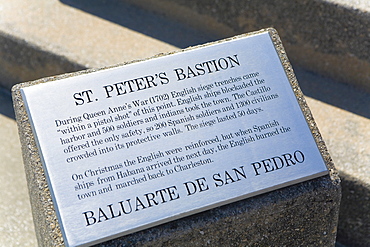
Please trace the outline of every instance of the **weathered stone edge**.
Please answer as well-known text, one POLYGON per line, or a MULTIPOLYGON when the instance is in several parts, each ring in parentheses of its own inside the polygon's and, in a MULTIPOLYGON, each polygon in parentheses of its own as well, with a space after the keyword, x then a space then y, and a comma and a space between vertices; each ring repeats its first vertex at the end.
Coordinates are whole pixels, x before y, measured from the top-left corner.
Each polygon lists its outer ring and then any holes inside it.
POLYGON ((17 85, 13 87, 12 96, 15 113, 21 145, 23 159, 27 182, 36 234, 37 239, 40 246, 63 246, 64 242, 59 225, 48 185, 39 153, 32 130, 27 112, 20 92, 20 88, 28 85, 32 85, 34 83, 26 83, 21 85, 17 85))
POLYGON ((340 180, 338 171, 336 169, 329 153, 327 147, 317 126, 313 116, 307 104, 304 96, 300 88, 292 67, 287 56, 281 40, 276 30, 270 27, 268 30, 276 49, 281 61, 290 83, 292 87, 298 102, 304 115, 308 125, 319 149, 325 163, 328 168, 332 181, 336 184, 340 184, 340 180))
MULTIPOLYGON (((307 121, 313 135, 320 151, 329 170, 330 179, 340 194, 340 179, 328 152, 325 144, 318 129, 298 84, 292 68, 287 57, 281 41, 276 30, 272 28, 268 28, 218 41, 164 54, 159 54, 150 58, 141 60, 137 60, 104 68, 96 69, 92 69, 44 78, 38 80, 21 83, 12 87, 12 95, 16 118, 22 147, 22 151, 24 163, 29 190, 33 216, 38 241, 41 246, 63 246, 64 242, 52 200, 48 185, 40 158, 38 150, 27 113, 21 96, 20 89, 26 87, 51 81, 54 81, 102 70, 108 69, 154 58, 182 52, 242 37, 249 36, 267 31, 269 32, 295 94, 307 121)), ((336 227, 338 221, 338 217, 333 223, 336 227)))

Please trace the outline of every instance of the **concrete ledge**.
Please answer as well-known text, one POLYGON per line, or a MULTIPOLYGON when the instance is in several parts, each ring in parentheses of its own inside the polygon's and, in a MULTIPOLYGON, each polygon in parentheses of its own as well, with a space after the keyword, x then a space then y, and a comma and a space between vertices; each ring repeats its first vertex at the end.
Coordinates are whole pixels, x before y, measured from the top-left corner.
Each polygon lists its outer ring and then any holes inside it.
POLYGON ((31 80, 53 74, 63 73, 89 67, 101 67, 173 50, 173 46, 166 44, 161 41, 183 48, 187 45, 192 45, 272 26, 278 30, 293 64, 340 81, 355 85, 370 92, 370 52, 368 48, 370 44, 369 28, 370 22, 370 2, 364 0, 353 3, 348 0, 305 0, 283 1, 279 0, 259 1, 255 0, 249 1, 245 0, 207 1, 164 0, 152 1, 114 0, 107 3, 102 0, 86 1, 67 0, 26 4, 20 0, 1 3, 0 35, 2 40, 1 54, 4 58, 9 59, 9 63, 1 64, 0 81, 10 83, 31 80), (37 77, 37 64, 48 71, 37 77), (43 58, 40 54, 54 56, 54 58, 43 58), (35 52, 38 58, 34 60, 30 54, 35 52), (19 76, 14 70, 18 67, 21 72, 19 76), (132 46, 141 51, 133 52, 132 46), (138 4, 139 8, 131 6, 138 4), (184 27, 190 25, 193 29, 184 27), (32 51, 36 47, 36 51, 32 51))
POLYGON ((0 31, 0 85, 5 88, 10 89, 15 84, 24 81, 33 80, 48 76, 70 72, 85 69, 85 67, 69 60, 68 58, 46 51, 39 47, 24 40, 15 37, 0 31))
POLYGON ((132 3, 152 10, 187 24, 222 37, 248 32, 271 26, 278 30, 288 53, 293 63, 315 72, 335 79, 344 82, 355 85, 370 92, 370 37, 369 33, 370 19, 370 1, 361 1, 354 4, 349 1, 341 0, 324 1, 320 0, 303 0, 285 1, 277 0, 261 1, 255 0, 249 1, 245 0, 241 1, 231 0, 222 1, 168 0, 151 1, 147 0, 139 1, 127 0, 132 3))

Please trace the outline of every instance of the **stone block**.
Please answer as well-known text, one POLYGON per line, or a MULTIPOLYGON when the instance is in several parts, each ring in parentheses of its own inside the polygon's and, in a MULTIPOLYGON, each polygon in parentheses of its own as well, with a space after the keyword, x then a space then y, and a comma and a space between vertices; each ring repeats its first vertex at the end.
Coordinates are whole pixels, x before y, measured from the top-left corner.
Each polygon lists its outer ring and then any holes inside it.
MULTIPOLYGON (((303 182, 219 207, 144 230, 103 243, 97 246, 244 246, 334 246, 336 237, 341 190, 339 177, 309 109, 300 90, 279 38, 273 28, 269 30, 291 84, 294 85, 295 93, 320 151, 329 170, 329 175, 303 182)), ((20 137, 33 214, 38 241, 41 246, 60 246, 64 244, 59 224, 56 215, 50 192, 43 169, 35 140, 20 92, 21 88, 40 83, 44 83, 93 72, 97 70, 88 70, 79 72, 41 79, 36 81, 19 84, 13 87, 13 99, 20 137)))

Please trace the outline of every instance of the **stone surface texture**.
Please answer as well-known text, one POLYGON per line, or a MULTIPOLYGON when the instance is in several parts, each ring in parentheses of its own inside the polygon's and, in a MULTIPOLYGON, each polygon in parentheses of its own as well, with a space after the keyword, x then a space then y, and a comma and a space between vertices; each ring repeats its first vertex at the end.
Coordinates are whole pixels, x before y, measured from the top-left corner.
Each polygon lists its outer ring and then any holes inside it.
POLYGON ((29 198, 23 164, 16 124, 12 118, 14 118, 14 114, 11 106, 10 93, 5 91, 4 89, 0 89, 0 165, 0 182, 1 186, 0 193, 0 246, 36 246, 37 242, 35 235, 35 231, 32 218, 31 208, 29 202, 29 198))
POLYGON ((335 223, 337 203, 340 199, 339 186, 334 186, 332 180, 327 176, 275 191, 204 212, 149 229, 98 245, 97 246, 147 246, 253 246, 334 246, 334 242, 336 231, 335 223))
MULTIPOLYGON (((340 180, 323 140, 318 130, 298 84, 279 37, 274 29, 269 29, 270 34, 296 96, 327 166, 330 174, 320 178, 308 181, 214 209, 122 237, 98 245, 103 246, 131 245, 136 246, 169 246, 180 245, 191 246, 218 245, 222 246, 257 245, 269 245, 276 243, 281 246, 314 245, 331 246, 335 243, 341 193, 340 180)), ((42 79, 13 86, 13 101, 22 145, 22 149, 38 241, 41 246, 63 246, 63 241, 58 223, 35 141, 20 92, 20 88, 92 72, 96 70, 90 70, 42 79)))

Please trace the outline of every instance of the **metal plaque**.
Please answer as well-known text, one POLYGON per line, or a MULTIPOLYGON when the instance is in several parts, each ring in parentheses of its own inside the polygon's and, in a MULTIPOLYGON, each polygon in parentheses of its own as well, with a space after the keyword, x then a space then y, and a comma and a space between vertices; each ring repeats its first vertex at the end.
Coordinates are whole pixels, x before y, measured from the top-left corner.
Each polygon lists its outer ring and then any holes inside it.
POLYGON ((303 113, 292 84, 279 54, 269 31, 263 31, 251 35, 238 37, 139 62, 22 88, 21 91, 38 146, 66 245, 71 246, 89 245, 134 232, 202 211, 323 175, 329 173, 303 113))

